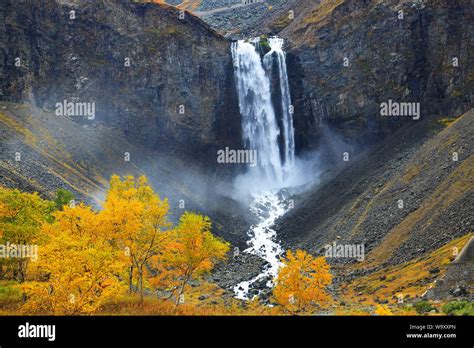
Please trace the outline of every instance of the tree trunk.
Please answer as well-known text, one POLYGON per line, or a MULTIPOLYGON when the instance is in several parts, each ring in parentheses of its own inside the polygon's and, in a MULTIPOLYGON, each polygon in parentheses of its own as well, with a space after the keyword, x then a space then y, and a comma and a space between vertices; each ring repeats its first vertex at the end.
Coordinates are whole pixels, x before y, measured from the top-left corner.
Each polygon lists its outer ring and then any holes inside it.
POLYGON ((22 259, 18 260, 18 280, 21 284, 22 283, 25 281, 25 263, 22 259))
POLYGON ((144 299, 143 288, 143 275, 142 266, 139 266, 138 270, 139 276, 139 285, 140 299, 140 303, 142 304, 144 299))
POLYGON ((181 296, 184 292, 185 287, 188 281, 189 281, 189 277, 187 276, 186 276, 182 283, 179 293, 178 293, 175 306, 174 311, 176 311, 179 305, 180 298, 181 296))
POLYGON ((129 293, 130 295, 133 291, 133 265, 131 265, 129 269, 129 293))

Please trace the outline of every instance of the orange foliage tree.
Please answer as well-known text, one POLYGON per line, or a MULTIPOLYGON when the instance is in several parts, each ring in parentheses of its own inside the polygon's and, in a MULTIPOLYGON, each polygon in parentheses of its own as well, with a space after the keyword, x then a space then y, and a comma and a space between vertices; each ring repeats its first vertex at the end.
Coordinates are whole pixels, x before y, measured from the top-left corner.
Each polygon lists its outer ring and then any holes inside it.
POLYGON ((374 313, 377 315, 384 316, 393 315, 393 314, 390 309, 386 306, 382 305, 377 305, 374 313))
MULTIPOLYGON (((154 290, 165 290, 170 292, 170 298, 176 295, 175 311, 189 281, 200 277, 213 268, 216 262, 224 259, 230 245, 211 234, 211 223, 208 217, 188 212, 184 213, 176 227, 172 228, 168 220, 169 206, 167 200, 162 200, 153 190, 145 177, 138 178, 113 176, 102 210, 97 211, 83 204, 64 205, 61 211, 57 211, 44 222, 39 218, 50 203, 33 208, 28 219, 38 218, 38 223, 24 231, 9 216, 15 212, 5 199, 0 200, 1 227, 15 235, 30 231, 37 233, 35 240, 39 244, 37 261, 34 265, 30 280, 20 285, 26 300, 23 309, 28 313, 77 314, 90 314, 100 309, 102 305, 119 299, 127 289, 139 292, 141 304, 144 299, 144 288, 148 286, 154 290)), ((31 196, 36 203, 38 196, 31 196)))
POLYGON ((21 288, 27 297, 23 310, 29 313, 44 313, 74 315, 91 313, 98 309, 100 305, 116 296, 122 292, 122 286, 120 280, 120 274, 124 267, 124 262, 120 255, 109 242, 107 236, 98 233, 100 221, 97 214, 83 204, 74 207, 64 206, 64 210, 54 213, 55 223, 43 225, 38 261, 33 264, 34 272, 36 276, 35 280, 24 283, 21 288))
POLYGON ((117 246, 121 248, 129 260, 129 291, 132 291, 134 279, 135 277, 141 301, 143 301, 144 281, 147 263, 151 257, 163 251, 167 236, 165 231, 170 225, 167 219, 169 208, 167 200, 162 200, 147 183, 147 179, 143 176, 136 180, 131 176, 127 176, 123 180, 118 176, 113 176, 110 182, 110 188, 108 192, 102 213, 102 229, 106 231, 114 241, 117 246))
POLYGON ((276 279, 273 291, 273 295, 276 302, 292 314, 297 314, 309 311, 317 307, 324 302, 329 300, 330 297, 325 288, 331 284, 332 278, 329 266, 323 257, 314 257, 302 250, 297 250, 295 253, 288 251, 276 279))
POLYGON ((171 240, 166 249, 159 257, 155 258, 155 266, 160 270, 159 275, 156 280, 157 284, 165 284, 172 296, 176 294, 176 306, 178 305, 183 294, 186 286, 191 279, 198 278, 208 271, 211 271, 217 261, 224 260, 229 249, 229 244, 214 236, 211 232, 211 222, 209 218, 198 214, 186 212, 181 218, 177 228, 172 231, 171 240))

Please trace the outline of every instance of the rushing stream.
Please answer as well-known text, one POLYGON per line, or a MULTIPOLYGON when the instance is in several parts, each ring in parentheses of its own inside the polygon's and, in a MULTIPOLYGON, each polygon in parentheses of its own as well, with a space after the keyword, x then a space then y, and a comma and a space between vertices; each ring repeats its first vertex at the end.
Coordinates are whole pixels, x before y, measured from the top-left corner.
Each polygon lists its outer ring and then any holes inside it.
POLYGON ((247 149, 257 150, 258 156, 257 166, 248 166, 246 174, 238 180, 238 188, 247 187, 252 198, 250 210, 256 217, 258 222, 249 229, 249 248, 243 251, 259 256, 269 263, 257 277, 237 284, 234 289, 237 298, 248 299, 251 286, 261 281, 266 281, 266 286, 271 287, 273 278, 277 275, 280 264, 279 260, 283 251, 277 240, 276 232, 272 228, 276 220, 287 212, 288 204, 285 188, 291 186, 291 177, 295 170, 295 147, 292 110, 285 55, 283 48, 284 40, 274 37, 268 39, 269 51, 263 55, 265 45, 258 38, 234 42, 231 46, 238 94, 240 111, 242 118, 243 142, 247 149), (280 101, 271 100, 274 95, 280 96, 280 101))
POLYGON ((250 240, 248 242, 250 247, 244 251, 259 256, 268 262, 268 264, 259 275, 252 279, 237 284, 234 289, 237 298, 244 299, 249 299, 249 291, 252 285, 260 281, 266 281, 266 286, 271 287, 273 284, 272 279, 277 275, 281 262, 278 260, 283 251, 281 247, 276 240, 276 232, 271 228, 278 218, 284 215, 287 210, 287 205, 283 195, 273 192, 261 192, 255 196, 250 208, 251 212, 257 216, 259 222, 251 227, 249 233, 250 240))

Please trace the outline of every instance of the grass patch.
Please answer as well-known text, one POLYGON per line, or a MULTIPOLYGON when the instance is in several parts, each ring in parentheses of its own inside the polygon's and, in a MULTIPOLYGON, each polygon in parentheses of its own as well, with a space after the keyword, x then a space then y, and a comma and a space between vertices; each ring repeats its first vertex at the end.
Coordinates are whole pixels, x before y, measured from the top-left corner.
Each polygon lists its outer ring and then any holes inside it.
POLYGON ((155 35, 156 37, 161 38, 167 38, 174 37, 183 36, 186 34, 185 33, 181 27, 175 26, 170 26, 172 25, 159 29, 161 28, 152 28, 148 30, 148 32, 155 35))
POLYGON ((20 291, 17 287, 18 283, 13 281, 8 281, 2 280, 0 283, 0 315, 6 315, 10 314, 11 315, 18 311, 23 301, 22 299, 22 295, 20 291))
POLYGON ((420 173, 424 170, 425 166, 424 162, 423 164, 417 164, 408 168, 402 178, 402 182, 407 183, 411 181, 416 177, 420 175, 420 173))
POLYGON ((458 118, 452 117, 445 117, 447 118, 443 118, 439 120, 438 119, 438 123, 446 127, 448 127, 452 125, 452 124, 458 120, 458 118))
POLYGON ((389 267, 373 273, 369 275, 360 277, 349 283, 341 286, 342 298, 349 303, 357 303, 360 305, 376 305, 376 299, 387 301, 392 304, 398 305, 398 299, 397 295, 401 294, 406 302, 420 297, 434 281, 434 279, 443 276, 446 272, 446 266, 454 260, 453 248, 458 248, 460 251, 473 235, 468 234, 453 241, 423 257, 398 265, 389 267), (437 268, 440 270, 435 273, 431 273, 437 268))
POLYGON ((326 17, 333 12, 335 8, 344 3, 344 0, 324 0, 320 2, 320 3, 312 12, 312 13, 304 19, 308 23, 316 23, 320 21, 326 17))

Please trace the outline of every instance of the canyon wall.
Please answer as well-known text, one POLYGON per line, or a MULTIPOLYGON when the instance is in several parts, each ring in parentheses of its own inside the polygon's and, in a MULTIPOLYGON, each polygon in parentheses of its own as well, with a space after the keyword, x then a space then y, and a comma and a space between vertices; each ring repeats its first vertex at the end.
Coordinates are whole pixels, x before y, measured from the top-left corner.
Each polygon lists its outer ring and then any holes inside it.
POLYGON ((9 78, 0 80, 0 96, 1 100, 30 101, 43 109, 54 110, 57 102, 70 101, 95 102, 96 118, 93 122, 76 118, 78 122, 94 125, 100 123, 122 131, 130 141, 179 156, 195 159, 209 166, 216 162, 215 151, 226 146, 240 146, 240 120, 233 78, 229 42, 218 35, 199 19, 187 13, 182 18, 178 9, 165 5, 136 3, 128 1, 49 0, 45 1, 26 0, 22 1, 7 0, 0 3, 0 74, 9 78), (21 66, 15 66, 18 58, 21 66))

